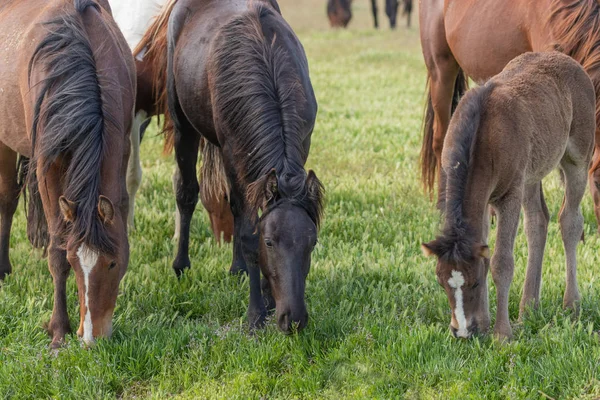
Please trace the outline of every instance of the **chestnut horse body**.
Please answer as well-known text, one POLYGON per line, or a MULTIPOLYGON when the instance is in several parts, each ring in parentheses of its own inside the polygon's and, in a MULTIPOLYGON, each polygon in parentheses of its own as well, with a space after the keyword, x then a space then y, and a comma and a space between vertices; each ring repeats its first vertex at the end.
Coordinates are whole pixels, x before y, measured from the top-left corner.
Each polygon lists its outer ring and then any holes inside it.
MULTIPOLYGON (((424 184, 431 190, 436 179, 439 183, 439 198, 443 197, 445 179, 438 177, 444 140, 452 112, 467 87, 467 76, 480 84, 498 73, 515 57, 527 51, 547 51, 558 49, 571 56, 582 65, 591 78, 598 96, 600 93, 600 71, 598 67, 600 56, 600 5, 594 0, 540 0, 536 1, 520 0, 497 1, 491 0, 422 0, 420 8, 420 28, 422 48, 428 72, 428 82, 429 96, 426 113, 424 138, 421 153, 422 172, 424 184)), ((596 134, 596 148, 590 174, 590 187, 594 200, 596 217, 600 222, 600 175, 599 128, 596 134)))
POLYGON ((2 222, 0 272, 4 275, 12 270, 8 258, 8 246, 12 217, 18 201, 19 187, 25 173, 29 190, 28 232, 33 243, 47 247, 49 268, 54 280, 54 306, 49 326, 53 347, 59 346, 70 329, 66 300, 66 281, 71 269, 75 272, 79 295, 80 311, 79 335, 89 344, 98 336, 110 336, 112 329, 112 320, 119 284, 128 266, 129 250, 126 228, 128 198, 124 179, 129 153, 129 134, 133 113, 135 89, 135 76, 133 58, 120 31, 112 19, 108 3, 103 0, 34 0, 26 1, 4 1, 0 9, 0 39, 5 44, 0 51, 0 56, 4 61, 0 70, 0 85, 2 89, 0 108, 3 123, 0 129, 1 195, 0 211, 2 222), (21 157, 18 172, 16 162, 18 153, 21 157))

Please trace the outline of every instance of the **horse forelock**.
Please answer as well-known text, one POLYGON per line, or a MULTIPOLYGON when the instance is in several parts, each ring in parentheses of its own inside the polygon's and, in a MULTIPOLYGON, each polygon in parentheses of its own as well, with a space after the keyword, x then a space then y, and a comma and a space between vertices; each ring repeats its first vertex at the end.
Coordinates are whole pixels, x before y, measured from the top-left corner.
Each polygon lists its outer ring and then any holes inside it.
MULTIPOLYGON (((49 31, 34 51, 29 64, 30 84, 34 68, 45 75, 39 83, 39 94, 35 102, 32 129, 32 167, 44 173, 61 157, 67 164, 64 176, 64 196, 77 205, 75 222, 70 223, 62 222, 56 234, 64 238, 68 234, 75 243, 84 243, 92 249, 111 254, 115 252, 116 244, 99 219, 97 210, 101 181, 101 167, 107 155, 107 146, 110 142, 108 132, 119 129, 117 120, 106 107, 103 101, 103 91, 92 47, 82 20, 77 13, 69 13, 44 24, 49 31)), ((87 6, 95 5, 90 1, 78 1, 76 11, 83 12, 87 6)), ((36 173, 31 173, 28 179, 37 180, 36 173)))
POLYGON ((221 28, 219 42, 214 48, 212 64, 215 116, 222 128, 229 132, 235 159, 238 181, 248 187, 246 198, 253 212, 264 206, 265 194, 261 185, 269 172, 275 168, 278 181, 278 193, 282 198, 295 199, 303 203, 308 199, 306 185, 306 173, 303 165, 307 156, 303 144, 306 134, 303 130, 305 123, 298 111, 308 103, 301 81, 299 67, 293 61, 289 49, 282 45, 282 38, 289 32, 277 31, 269 38, 263 30, 264 19, 278 16, 270 8, 256 3, 245 13, 233 19, 221 28))

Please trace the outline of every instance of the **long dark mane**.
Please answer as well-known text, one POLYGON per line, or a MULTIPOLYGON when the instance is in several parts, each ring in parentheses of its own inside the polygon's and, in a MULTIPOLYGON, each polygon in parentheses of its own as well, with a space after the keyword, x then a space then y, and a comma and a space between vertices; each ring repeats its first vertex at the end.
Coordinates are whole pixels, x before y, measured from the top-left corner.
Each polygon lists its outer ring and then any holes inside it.
MULTIPOLYGON (((600 5, 597 0, 552 0, 548 24, 551 30, 553 37, 557 42, 561 51, 573 58, 581 64, 590 77, 594 85, 596 95, 600 94, 600 5)), ((596 121, 600 121, 600 102, 596 101, 596 121)), ((590 170, 596 170, 600 165, 600 157, 594 164, 590 170)))
POLYGON ((96 250, 109 253, 114 252, 114 244, 99 219, 97 209, 100 192, 101 166, 106 147, 105 138, 106 125, 113 124, 115 120, 104 107, 99 75, 90 42, 80 14, 90 7, 96 8, 93 12, 100 12, 100 7, 92 0, 74 0, 75 13, 67 10, 64 15, 52 21, 44 23, 49 32, 35 50, 29 64, 29 76, 31 81, 33 70, 44 71, 45 77, 39 84, 39 94, 35 102, 32 131, 32 157, 29 169, 29 187, 37 188, 36 169, 47 172, 52 164, 62 158, 67 166, 63 174, 64 196, 77 205, 75 222, 68 224, 64 222, 60 227, 60 232, 52 232, 64 238, 66 234, 72 235, 76 242, 83 243, 96 250))
POLYGON ((272 40, 266 38, 262 24, 266 19, 275 18, 275 12, 262 5, 253 5, 249 11, 234 19, 221 29, 219 38, 221 45, 215 47, 213 63, 210 68, 214 73, 214 99, 215 115, 221 125, 229 132, 236 133, 231 136, 239 183, 248 188, 246 195, 253 215, 257 214, 259 208, 264 208, 264 178, 274 168, 278 178, 278 190, 280 198, 292 201, 305 208, 318 226, 321 215, 321 193, 311 195, 307 189, 304 165, 307 155, 303 145, 306 134, 302 131, 305 124, 298 111, 308 103, 300 78, 297 64, 293 63, 287 51, 279 43, 289 33, 283 32, 273 34, 272 40))
POLYGON ((450 131, 447 137, 454 139, 452 144, 444 147, 452 149, 445 172, 446 176, 446 189, 443 197, 444 205, 444 227, 441 235, 436 240, 437 249, 436 254, 441 254, 440 258, 446 261, 456 263, 468 261, 473 257, 473 251, 475 243, 471 228, 465 220, 463 207, 465 200, 467 184, 474 152, 477 134, 485 101, 487 100, 494 87, 492 83, 487 84, 467 92, 457 109, 450 128, 459 134, 450 131))

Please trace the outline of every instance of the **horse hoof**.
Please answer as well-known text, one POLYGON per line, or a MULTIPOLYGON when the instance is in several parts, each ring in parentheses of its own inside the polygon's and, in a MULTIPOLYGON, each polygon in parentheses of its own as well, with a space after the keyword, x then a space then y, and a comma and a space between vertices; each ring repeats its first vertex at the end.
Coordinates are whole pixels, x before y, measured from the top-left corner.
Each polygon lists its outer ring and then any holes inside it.
POLYGON ((192 266, 188 265, 187 266, 179 267, 177 267, 173 266, 173 269, 177 277, 178 278, 182 278, 180 277, 184 274, 185 270, 190 268, 192 266))

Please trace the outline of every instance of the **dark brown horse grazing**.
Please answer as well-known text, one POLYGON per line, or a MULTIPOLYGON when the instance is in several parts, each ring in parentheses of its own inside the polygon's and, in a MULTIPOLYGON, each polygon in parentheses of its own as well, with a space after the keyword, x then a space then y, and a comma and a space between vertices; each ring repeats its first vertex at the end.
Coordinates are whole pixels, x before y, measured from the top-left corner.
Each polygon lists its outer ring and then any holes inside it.
MULTIPOLYGON (((396 22, 399 4, 399 0, 385 0, 385 12, 388 17, 391 29, 395 29, 397 22, 396 22)), ((407 27, 410 27, 411 23, 412 5, 412 0, 403 0, 403 15, 406 15, 407 19, 407 27)), ((377 0, 371 0, 372 11, 373 15, 374 23, 374 27, 379 28, 378 17, 377 0)))
POLYGON ((0 7, 0 40, 5 44, 0 51, 3 61, 0 76, 3 95, 0 107, 3 123, 0 129, 0 183, 1 244, 2 254, 0 269, 2 277, 11 271, 8 255, 11 220, 17 204, 19 191, 16 165, 17 153, 30 160, 20 163, 23 173, 27 172, 31 206, 28 217, 34 242, 47 245, 49 268, 54 280, 54 309, 48 326, 53 348, 59 346, 70 329, 66 300, 66 281, 71 268, 75 271, 80 303, 80 321, 78 333, 86 343, 92 343, 97 336, 110 336, 119 283, 128 266, 129 248, 126 230, 128 196, 125 186, 125 174, 129 152, 129 133, 134 105, 135 79, 133 59, 124 39, 111 17, 107 3, 90 0, 34 0, 26 1, 4 1, 0 7), (49 238, 37 237, 41 232, 48 232, 49 238))
MULTIPOLYGON (((508 62, 518 55, 528 51, 547 51, 557 47, 580 63, 590 76, 600 97, 600 4, 595 0, 509 0, 501 2, 492 0, 422 0, 420 8, 420 25, 421 41, 428 74, 429 97, 426 110, 424 136, 421 153, 422 178, 426 187, 432 190, 441 161, 442 149, 452 110, 467 87, 467 76, 481 83, 500 71, 508 62)), ((594 200, 596 217, 600 222, 600 102, 597 102, 597 127, 596 147, 590 173, 590 187, 594 200)), ((441 199, 445 179, 438 179, 441 199)))
POLYGON ((525 214, 525 228, 529 251, 527 273, 521 305, 521 317, 528 306, 537 306, 540 297, 542 264, 549 217, 542 190, 542 179, 558 165, 565 183, 565 195, 559 217, 567 268, 564 307, 576 308, 580 298, 576 277, 576 248, 583 232, 583 218, 579 205, 586 189, 587 173, 593 150, 595 130, 595 94, 592 82, 580 65, 570 57, 557 52, 526 53, 511 61, 501 73, 479 88, 469 91, 460 102, 451 121, 442 154, 442 167, 447 180, 444 199, 445 223, 442 235, 432 242, 423 245, 424 253, 438 256, 437 279, 447 293, 452 311, 451 330, 455 336, 467 338, 477 331, 487 331, 490 324, 487 284, 487 267, 488 204, 492 204, 499 216, 496 246, 491 262, 492 276, 497 289, 497 314, 494 332, 500 339, 512 336, 508 310, 508 296, 514 268, 513 250, 522 204, 525 214))
MULTIPOLYGON (((282 17, 275 1, 178 0, 169 7, 167 65, 157 67, 164 69, 168 102, 167 118, 171 117, 175 129, 172 136, 179 173, 176 197, 181 220, 178 250, 173 266, 178 275, 190 267, 189 250, 190 222, 198 200, 199 185, 195 171, 201 137, 206 139, 213 158, 203 160, 204 174, 221 176, 215 160, 222 160, 225 178, 230 189, 230 201, 234 219, 234 250, 232 270, 247 270, 250 278, 249 323, 254 327, 262 325, 267 314, 259 277, 262 272, 276 303, 278 327, 285 332, 303 328, 308 316, 304 299, 305 285, 322 211, 322 186, 313 172, 304 169, 316 116, 317 106, 309 77, 307 60, 300 42, 282 17)), ((274 300, 266 295, 269 305, 274 300)))

